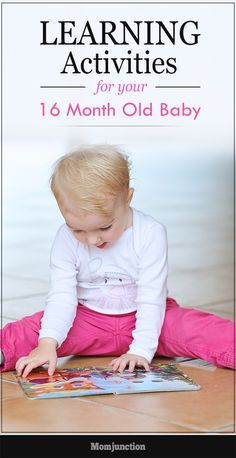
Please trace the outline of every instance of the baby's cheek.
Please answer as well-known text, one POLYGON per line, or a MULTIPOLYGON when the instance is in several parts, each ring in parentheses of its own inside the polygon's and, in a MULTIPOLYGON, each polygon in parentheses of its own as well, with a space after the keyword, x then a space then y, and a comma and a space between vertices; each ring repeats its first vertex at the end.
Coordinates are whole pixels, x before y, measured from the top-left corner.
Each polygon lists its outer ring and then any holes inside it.
POLYGON ((111 235, 111 240, 113 241, 118 239, 122 233, 122 231, 118 230, 114 230, 111 235))
POLYGON ((85 236, 84 236, 81 234, 76 234, 75 232, 75 235, 76 239, 82 243, 85 243, 85 236))

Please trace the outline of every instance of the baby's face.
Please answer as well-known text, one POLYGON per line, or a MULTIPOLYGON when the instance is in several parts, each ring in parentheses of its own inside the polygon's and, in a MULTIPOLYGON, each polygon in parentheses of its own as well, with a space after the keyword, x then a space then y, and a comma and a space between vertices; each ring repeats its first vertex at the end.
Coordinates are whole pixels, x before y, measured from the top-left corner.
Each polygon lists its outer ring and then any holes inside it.
POLYGON ((127 199, 122 198, 109 200, 109 201, 107 206, 111 212, 111 216, 107 217, 100 214, 95 214, 89 213, 83 210, 69 210, 64 206, 60 204, 60 209, 67 225, 73 233, 77 240, 87 245, 97 246, 100 249, 104 249, 108 248, 114 244, 126 229, 132 225, 132 212, 129 206, 132 195, 131 191, 127 199))

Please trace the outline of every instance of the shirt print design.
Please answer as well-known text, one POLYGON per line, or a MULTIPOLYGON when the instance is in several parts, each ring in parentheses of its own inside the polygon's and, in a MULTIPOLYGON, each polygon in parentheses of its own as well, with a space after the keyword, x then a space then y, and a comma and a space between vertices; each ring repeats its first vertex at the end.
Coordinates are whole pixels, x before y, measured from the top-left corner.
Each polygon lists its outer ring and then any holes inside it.
POLYGON ((135 310, 135 303, 137 292, 136 280, 131 276, 125 272, 122 272, 120 268, 115 265, 109 264, 107 266, 101 258, 93 258, 88 263, 88 277, 87 282, 82 281, 78 282, 81 289, 79 293, 82 293, 82 300, 80 300, 83 304, 89 306, 88 302, 93 302, 95 306, 99 306, 99 308, 109 310, 112 314, 112 309, 117 310, 135 310))

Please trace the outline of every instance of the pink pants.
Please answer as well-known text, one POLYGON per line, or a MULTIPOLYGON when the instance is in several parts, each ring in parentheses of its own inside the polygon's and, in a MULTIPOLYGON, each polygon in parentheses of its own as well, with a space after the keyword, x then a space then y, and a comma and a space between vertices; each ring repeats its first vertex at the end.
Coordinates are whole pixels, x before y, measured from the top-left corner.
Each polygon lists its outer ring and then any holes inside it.
MULTIPOLYGON (((156 354, 168 357, 174 357, 178 356, 204 359, 219 367, 235 368, 235 350, 234 346, 235 328, 233 321, 223 319, 215 315, 195 309, 181 308, 174 299, 168 298, 165 318, 160 337, 156 354)), ((107 315, 99 313, 79 304, 74 322, 66 339, 58 349, 58 357, 73 355, 90 355, 103 356, 120 355, 127 352, 132 341, 132 332, 135 326, 135 312, 122 315, 107 315)), ((7 324, 2 330, 0 344, 5 358, 5 362, 0 371, 14 370, 17 359, 26 355, 37 346, 40 323, 44 312, 39 312, 15 322, 7 324)))

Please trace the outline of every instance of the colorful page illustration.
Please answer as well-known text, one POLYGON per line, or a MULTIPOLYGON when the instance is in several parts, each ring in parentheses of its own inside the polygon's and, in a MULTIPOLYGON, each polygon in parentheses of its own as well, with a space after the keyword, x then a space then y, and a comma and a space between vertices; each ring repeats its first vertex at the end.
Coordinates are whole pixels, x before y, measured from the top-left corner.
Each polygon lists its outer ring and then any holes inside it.
POLYGON ((25 378, 16 376, 23 390, 28 398, 35 399, 48 398, 105 394, 122 394, 143 392, 172 391, 200 390, 200 386, 195 383, 176 366, 171 364, 158 364, 150 366, 150 370, 148 373, 143 369, 136 369, 133 373, 126 370, 122 373, 114 372, 111 367, 94 367, 92 366, 57 370, 53 376, 48 376, 47 370, 36 371, 32 372, 25 378))

